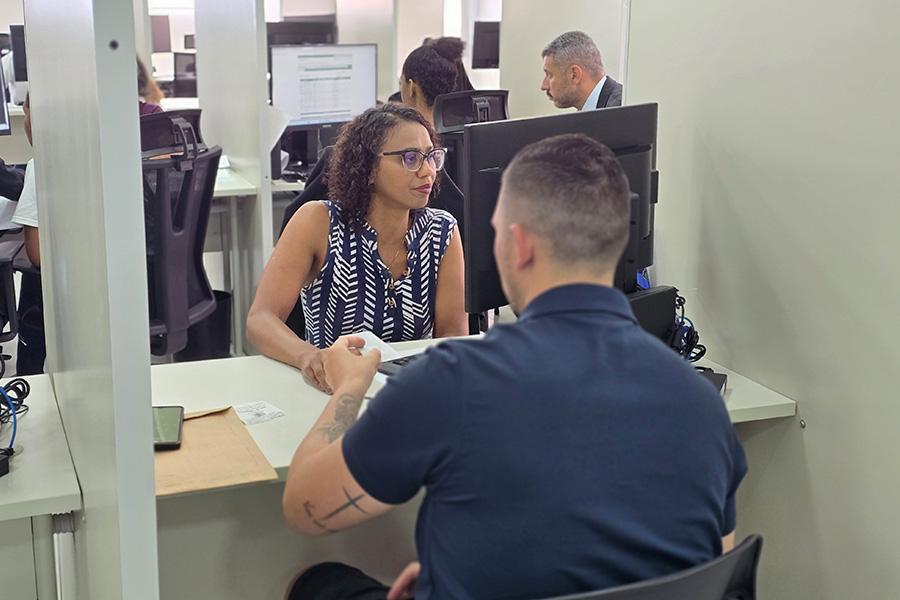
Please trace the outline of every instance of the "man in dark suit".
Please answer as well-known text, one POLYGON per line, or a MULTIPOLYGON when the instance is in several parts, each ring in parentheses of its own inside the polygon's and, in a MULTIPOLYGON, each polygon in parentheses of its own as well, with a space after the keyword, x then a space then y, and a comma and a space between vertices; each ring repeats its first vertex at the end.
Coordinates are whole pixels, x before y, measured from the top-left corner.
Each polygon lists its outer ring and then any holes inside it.
POLYGON ((580 110, 591 110, 622 105, 623 85, 606 74, 600 52, 593 40, 582 31, 571 31, 562 34, 552 41, 542 52, 544 77, 540 88, 558 108, 576 108, 580 110))

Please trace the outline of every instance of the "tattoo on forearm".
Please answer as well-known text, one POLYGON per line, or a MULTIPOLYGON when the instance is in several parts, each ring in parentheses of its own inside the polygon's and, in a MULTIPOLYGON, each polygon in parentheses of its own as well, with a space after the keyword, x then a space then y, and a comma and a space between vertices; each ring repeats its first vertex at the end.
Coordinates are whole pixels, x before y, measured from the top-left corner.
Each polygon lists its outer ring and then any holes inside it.
POLYGON ((358 415, 362 399, 349 394, 341 396, 337 403, 335 410, 334 421, 325 424, 318 429, 325 435, 329 442, 333 442, 339 438, 356 420, 358 415))
POLYGON ((346 502, 323 517, 319 518, 313 513, 314 505, 307 500, 304 504, 304 509, 307 516, 313 524, 324 531, 332 533, 336 531, 327 526, 327 522, 341 513, 350 508, 354 508, 364 514, 369 514, 359 505, 359 501, 366 497, 365 493, 352 496, 345 488, 341 488, 347 500, 346 502))
POLYGON ((304 509, 307 516, 311 522, 321 529, 333 533, 334 531, 330 529, 312 513, 314 507, 311 502, 307 501, 304 504, 304 509))

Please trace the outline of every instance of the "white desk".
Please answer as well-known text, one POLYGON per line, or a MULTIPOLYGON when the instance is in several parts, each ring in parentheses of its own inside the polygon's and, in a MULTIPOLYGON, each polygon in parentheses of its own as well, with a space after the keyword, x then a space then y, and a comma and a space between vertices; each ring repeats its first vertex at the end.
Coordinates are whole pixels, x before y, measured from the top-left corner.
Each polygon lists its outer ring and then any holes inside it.
MULTIPOLYGON (((247 279, 241 256, 239 240, 239 202, 243 199, 254 198, 258 192, 259 187, 231 168, 223 168, 218 170, 213 196, 214 199, 224 199, 229 220, 228 245, 228 278, 233 294, 232 311, 234 350, 239 357, 244 352, 241 332, 243 331, 245 317, 240 307, 244 307, 244 296, 251 294, 252 286, 247 279)), ((298 192, 303 190, 303 183, 294 183, 277 180, 272 182, 272 192, 298 192)))
POLYGON ((283 598, 288 583, 298 572, 321 561, 338 560, 357 566, 376 577, 391 580, 415 556, 414 527, 419 501, 411 502, 355 529, 322 538, 305 538, 289 532, 282 519, 280 502, 285 475, 296 447, 319 417, 328 397, 306 384, 297 370, 259 355, 228 359, 152 366, 153 405, 183 404, 187 412, 262 399, 284 410, 285 416, 247 429, 278 474, 279 482, 159 498, 157 508, 161 600, 212 598, 219 600, 242 600, 246 598, 283 598))
MULTIPOLYGON (((30 410, 19 419, 16 446, 22 451, 11 458, 9 474, 0 478, 0 528, 4 532, 0 537, 0 555, 5 557, 0 564, 0 578, 2 582, 4 598, 27 597, 56 598, 56 573, 51 515, 67 513, 82 509, 81 494, 49 376, 41 375, 25 378, 32 388, 25 402, 30 410), (33 549, 33 555, 4 556, 13 545, 33 549), (35 592, 28 596, 15 594, 11 589, 35 592), (28 566, 33 566, 29 579, 28 566)), ((12 426, 3 426, 2 443, 7 445, 12 426)), ((73 557, 67 555, 66 560, 71 561, 73 557)))

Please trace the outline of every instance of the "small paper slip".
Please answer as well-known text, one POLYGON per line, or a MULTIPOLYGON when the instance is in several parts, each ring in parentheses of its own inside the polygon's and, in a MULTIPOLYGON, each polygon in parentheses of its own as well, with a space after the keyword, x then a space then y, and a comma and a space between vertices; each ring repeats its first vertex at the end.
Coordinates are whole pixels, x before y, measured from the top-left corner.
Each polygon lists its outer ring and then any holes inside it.
POLYGON ((362 331, 352 334, 353 335, 361 338, 365 341, 365 345, 362 350, 362 354, 366 354, 373 349, 378 349, 381 353, 381 362, 395 360, 402 355, 390 345, 382 340, 373 333, 369 331, 362 331))
POLYGON ((250 403, 239 405, 233 407, 241 421, 246 425, 253 425, 266 422, 284 416, 285 413, 276 407, 263 401, 258 401, 250 403))

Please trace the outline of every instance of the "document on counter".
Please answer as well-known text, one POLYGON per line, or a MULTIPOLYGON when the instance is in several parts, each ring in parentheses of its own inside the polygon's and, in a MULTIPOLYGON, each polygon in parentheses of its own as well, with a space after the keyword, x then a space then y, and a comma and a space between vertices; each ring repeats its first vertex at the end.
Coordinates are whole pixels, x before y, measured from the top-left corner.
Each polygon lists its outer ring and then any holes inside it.
POLYGON ((246 425, 253 425, 266 422, 286 415, 281 409, 264 401, 258 401, 239 405, 233 407, 241 421, 246 425))

